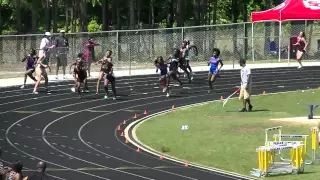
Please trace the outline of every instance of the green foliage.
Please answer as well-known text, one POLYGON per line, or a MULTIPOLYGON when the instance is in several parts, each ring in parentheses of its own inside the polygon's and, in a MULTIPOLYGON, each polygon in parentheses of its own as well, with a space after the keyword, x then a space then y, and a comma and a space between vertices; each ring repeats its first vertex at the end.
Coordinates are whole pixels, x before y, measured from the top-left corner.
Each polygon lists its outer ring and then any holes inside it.
MULTIPOLYGON (((12 32, 16 31, 16 23, 18 19, 16 11, 21 11, 21 22, 31 24, 32 19, 31 16, 31 11, 36 11, 38 15, 37 17, 38 31, 45 31, 45 22, 46 2, 38 0, 37 1, 29 0, 0 0, 0 4, 5 6, 1 8, 1 19, 5 21, 2 22, 2 30, 5 32, 12 32), (17 8, 18 2, 21 9, 17 8)), ((201 13, 202 20, 200 25, 217 23, 216 24, 231 23, 231 10, 232 0, 207 0, 206 6, 201 6, 201 13), (216 14, 216 22, 213 21, 214 13, 216 14), (215 8, 218 12, 213 12, 215 8), (216 8, 213 7, 217 4, 216 8)), ((68 17, 69 22, 68 29, 71 29, 71 9, 74 9, 74 15, 73 22, 75 25, 75 32, 79 32, 79 27, 80 21, 79 17, 80 11, 79 4, 73 5, 71 0, 58 0, 56 9, 57 11, 57 19, 58 29, 65 28, 66 16, 66 6, 69 8, 68 17)), ((86 0, 87 4, 87 12, 84 12, 89 19, 88 28, 88 32, 100 31, 102 26, 102 16, 103 0, 86 0)), ((158 28, 166 28, 167 6, 167 0, 163 1, 154 1, 154 22, 158 28)), ((239 13, 238 22, 241 22, 243 18, 242 9, 242 2, 247 1, 248 20, 252 11, 264 10, 265 6, 265 0, 238 0, 237 3, 237 10, 239 13)), ((137 12, 139 9, 140 15, 139 23, 148 24, 149 22, 150 0, 136 0, 135 8, 135 22, 137 23, 137 12)), ((121 29, 127 28, 130 15, 128 9, 129 9, 127 0, 119 0, 120 8, 121 29)), ((185 1, 184 22, 185 26, 191 26, 194 24, 193 1, 185 1)), ((108 0, 108 13, 105 15, 110 25, 111 24, 113 7, 112 6, 114 0, 108 0)), ((174 27, 176 27, 176 1, 173 1, 174 27)), ((27 31, 31 31, 30 27, 27 31)), ((82 0, 77 2, 82 3, 82 0)), ((274 0, 269 1, 274 2, 274 0)))
POLYGON ((93 18, 92 18, 88 25, 88 32, 92 32, 101 31, 102 29, 102 24, 99 25, 97 21, 97 18, 95 17, 93 18))

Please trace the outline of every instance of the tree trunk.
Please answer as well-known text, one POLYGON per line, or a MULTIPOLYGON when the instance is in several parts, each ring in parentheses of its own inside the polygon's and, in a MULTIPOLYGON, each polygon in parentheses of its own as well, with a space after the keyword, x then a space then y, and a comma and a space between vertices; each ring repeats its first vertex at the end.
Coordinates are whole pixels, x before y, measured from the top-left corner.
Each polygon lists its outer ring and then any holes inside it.
POLYGON ((86 0, 81 0, 79 4, 80 8, 79 7, 80 13, 80 18, 79 23, 80 21, 80 28, 79 26, 80 32, 87 32, 88 30, 87 26, 88 28, 87 12, 86 13, 87 8, 87 5, 86 0))
MULTIPOLYGON (((154 27, 154 4, 155 0, 150 0, 149 13, 149 20, 150 28, 153 29, 154 27)), ((154 46, 154 31, 151 31, 151 36, 150 34, 151 40, 150 39, 151 44, 150 42, 151 48, 150 46, 151 51, 150 49, 150 53, 149 57, 153 57, 155 55, 154 46)))
POLYGON ((207 7, 207 0, 201 0, 201 2, 200 7, 201 5, 200 9, 201 7, 200 14, 200 18, 201 24, 206 25, 206 21, 207 7))
MULTIPOLYGON (((237 0, 232 0, 232 8, 231 6, 232 12, 232 23, 237 23, 238 13, 238 9, 237 4, 238 6, 237 0)), ((242 56, 241 55, 238 50, 237 47, 237 32, 235 29, 233 32, 233 54, 235 55, 239 55, 235 57, 232 58, 238 59, 242 56)), ((233 28, 237 28, 237 25, 236 25, 234 26, 233 27, 233 28)))
POLYGON ((199 26, 200 24, 200 0, 193 0, 193 4, 194 20, 194 26, 199 26))
POLYGON ((67 34, 69 30, 69 5, 66 5, 65 10, 66 20, 65 25, 66 29, 65 30, 67 34))
POLYGON ((112 26, 116 26, 117 24, 117 4, 119 0, 112 0, 112 26))
POLYGON ((248 21, 248 15, 247 8, 248 4, 247 1, 249 0, 243 0, 242 9, 243 19, 244 20, 242 21, 246 23, 245 25, 244 30, 245 31, 244 34, 244 48, 243 52, 244 54, 244 58, 247 59, 248 47, 248 27, 249 23, 248 25, 246 22, 248 21))
POLYGON ((116 2, 116 8, 117 6, 116 11, 117 25, 117 29, 120 30, 121 28, 121 24, 120 9, 120 2, 119 1, 121 0, 115 0, 116 2))
MULTIPOLYGON (((1 0, 0 7, 0 35, 2 35, 2 22, 3 24, 2 19, 2 13, 1 15, 2 9, 2 0, 1 0)), ((4 38, 0 37, 0 52, 3 52, 3 39, 4 38)), ((4 61, 3 57, 3 53, 0 53, 0 63, 3 63, 4 61)))
POLYGON ((184 0, 177 0, 177 10, 176 14, 177 18, 177 27, 183 27, 184 25, 184 9, 185 3, 184 5, 184 0))
POLYGON ((135 0, 129 0, 129 23, 130 29, 134 29, 135 27, 135 0))
POLYGON ((108 0, 103 0, 102 15, 103 31, 108 31, 108 0))
MULTIPOLYGON (((173 0, 167 0, 167 5, 166 3, 167 8, 167 12, 166 25, 167 28, 172 28, 173 26, 173 16, 174 18, 173 9, 173 0)), ((168 55, 172 53, 173 43, 172 35, 173 31, 172 29, 168 29, 166 35, 166 55, 168 55)))
POLYGON ((141 4, 141 0, 136 0, 137 2, 137 23, 140 27, 140 18, 141 4))

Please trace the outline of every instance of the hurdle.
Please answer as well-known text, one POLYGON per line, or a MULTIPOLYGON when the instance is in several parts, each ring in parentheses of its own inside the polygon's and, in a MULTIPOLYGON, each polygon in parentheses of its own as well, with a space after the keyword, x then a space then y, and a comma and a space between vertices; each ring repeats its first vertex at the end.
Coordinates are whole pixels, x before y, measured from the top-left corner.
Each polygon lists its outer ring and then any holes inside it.
POLYGON ((304 170, 304 155, 302 152, 304 147, 303 143, 295 142, 269 142, 271 143, 267 146, 262 146, 256 149, 256 151, 258 155, 258 169, 254 169, 250 172, 252 176, 260 177, 264 176, 265 177, 273 174, 290 173, 295 174, 302 173, 304 170), (277 166, 275 163, 275 155, 276 151, 280 151, 283 150, 290 150, 291 158, 291 162, 289 165, 285 166, 277 166))

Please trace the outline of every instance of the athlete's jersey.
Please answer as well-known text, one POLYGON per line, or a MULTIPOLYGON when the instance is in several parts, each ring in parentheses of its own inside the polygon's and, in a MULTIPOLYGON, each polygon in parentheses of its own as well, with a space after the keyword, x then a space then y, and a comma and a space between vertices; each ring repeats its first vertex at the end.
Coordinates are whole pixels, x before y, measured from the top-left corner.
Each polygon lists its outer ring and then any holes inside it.
POLYGON ((26 70, 33 69, 34 69, 34 65, 36 61, 37 57, 29 55, 28 55, 26 59, 27 59, 27 61, 26 70))
POLYGON ((160 75, 166 75, 168 71, 167 70, 167 65, 163 63, 159 63, 158 65, 157 63, 157 68, 160 69, 160 75))
POLYGON ((212 57, 210 59, 210 69, 217 69, 218 67, 219 62, 221 61, 220 58, 216 57, 218 58, 212 57))
POLYGON ((174 70, 178 70, 178 60, 176 59, 172 59, 172 62, 171 60, 169 69, 170 71, 174 70))
POLYGON ((41 41, 40 45, 40 49, 41 49, 39 52, 39 57, 43 56, 48 58, 50 54, 50 52, 48 48, 51 46, 51 43, 49 39, 47 38, 43 38, 41 41))
POLYGON ((77 73, 85 72, 86 70, 85 60, 81 59, 82 58, 77 58, 76 62, 73 64, 75 65, 74 72, 77 73))
POLYGON ((102 67, 102 69, 105 75, 112 75, 112 71, 113 65, 111 62, 106 62, 102 67))

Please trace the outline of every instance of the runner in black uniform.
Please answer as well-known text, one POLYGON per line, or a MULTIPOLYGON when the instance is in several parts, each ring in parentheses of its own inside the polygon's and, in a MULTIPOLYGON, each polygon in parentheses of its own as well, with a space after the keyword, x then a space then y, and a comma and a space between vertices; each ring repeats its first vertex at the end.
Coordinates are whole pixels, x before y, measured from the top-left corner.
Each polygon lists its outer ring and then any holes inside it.
POLYGON ((112 89, 114 96, 113 100, 115 100, 117 96, 116 96, 115 79, 113 72, 113 64, 110 62, 106 60, 104 64, 102 65, 101 70, 102 70, 104 74, 103 73, 104 81, 104 87, 106 95, 105 94, 104 99, 108 99, 109 95, 108 90, 108 84, 111 83, 112 89))
POLYGON ((178 82, 181 87, 182 83, 181 81, 178 77, 179 72, 178 71, 179 64, 180 50, 178 49, 174 49, 174 51, 173 56, 168 58, 167 60, 170 60, 169 66, 169 70, 167 84, 167 98, 170 94, 169 88, 170 86, 170 82, 171 78, 172 78, 177 81, 178 81, 178 82))
POLYGON ((190 74, 187 69, 186 62, 186 58, 188 54, 187 43, 187 41, 183 41, 181 45, 180 51, 179 64, 180 69, 183 70, 183 71, 187 77, 190 84, 191 82, 191 78, 190 74))
POLYGON ((167 87, 168 71, 168 64, 165 63, 162 56, 158 56, 154 63, 157 69, 156 71, 157 73, 159 69, 160 70, 160 74, 159 81, 162 87, 164 93, 165 92, 167 91, 167 87))
POLYGON ((85 89, 87 85, 87 73, 86 71, 87 69, 85 61, 83 57, 83 53, 79 53, 78 56, 77 60, 72 64, 71 63, 70 69, 74 64, 74 75, 76 83, 75 86, 79 94, 80 99, 82 96, 80 88, 82 82, 84 85, 83 89, 85 89))

